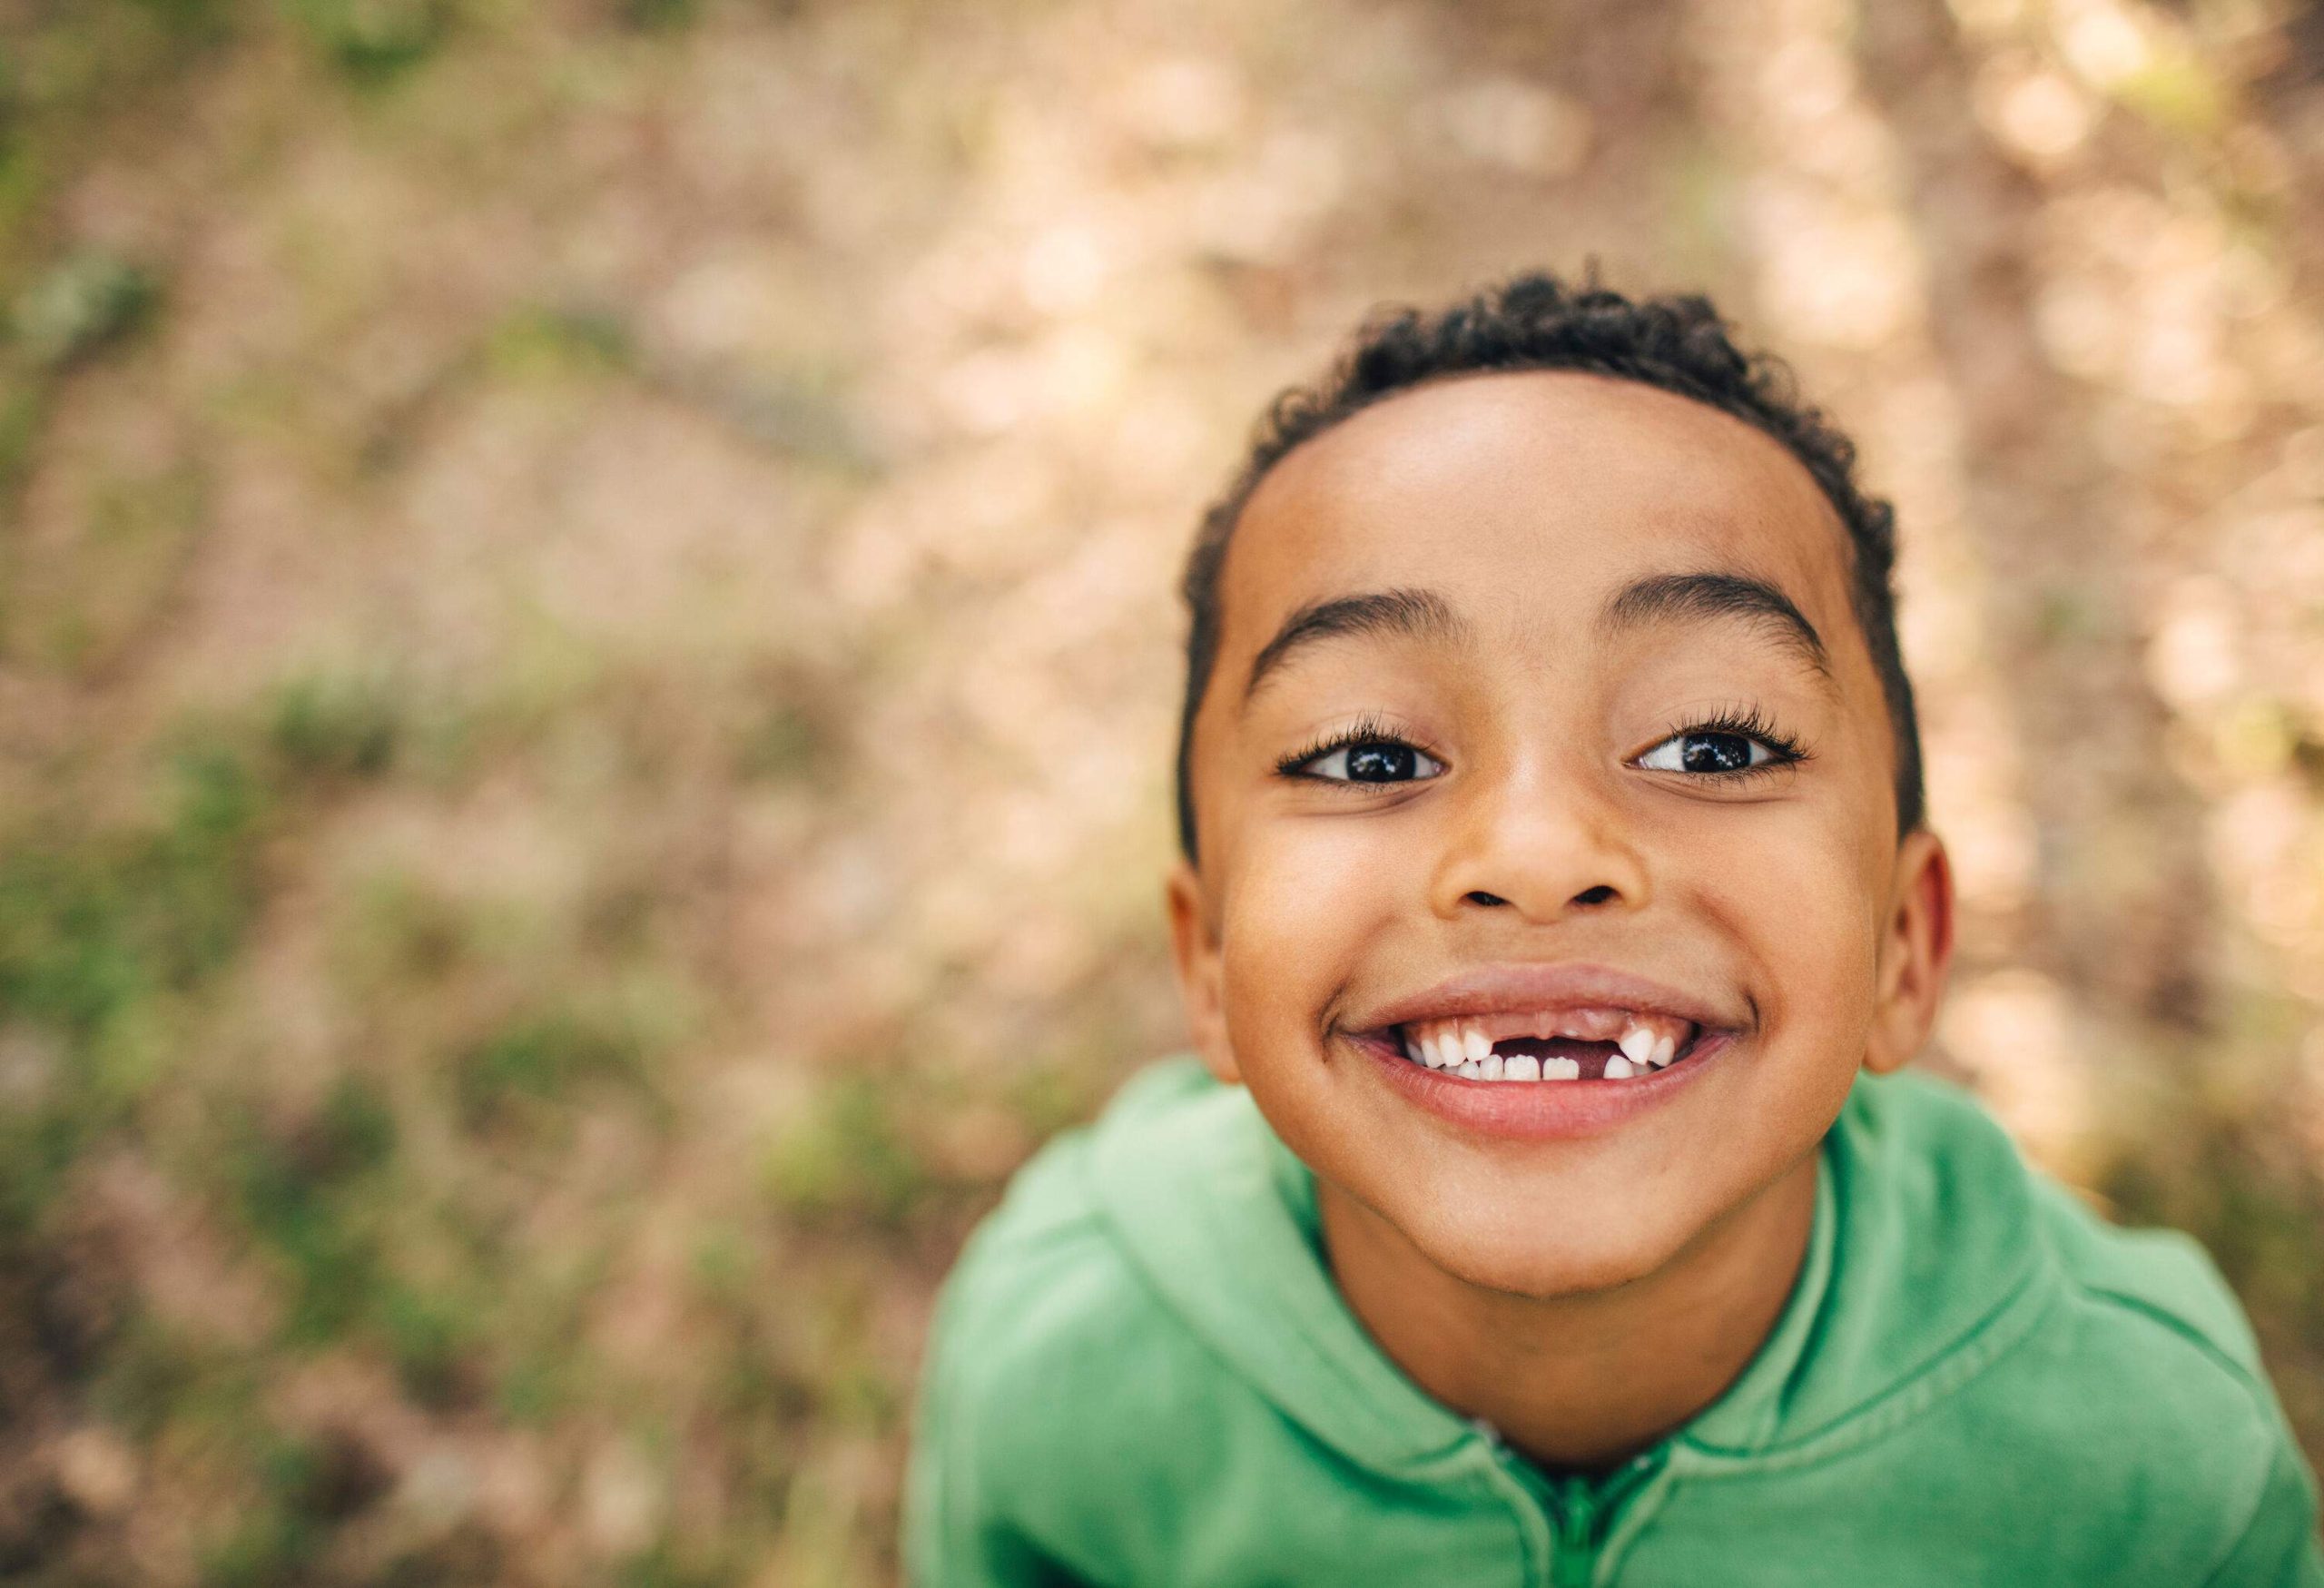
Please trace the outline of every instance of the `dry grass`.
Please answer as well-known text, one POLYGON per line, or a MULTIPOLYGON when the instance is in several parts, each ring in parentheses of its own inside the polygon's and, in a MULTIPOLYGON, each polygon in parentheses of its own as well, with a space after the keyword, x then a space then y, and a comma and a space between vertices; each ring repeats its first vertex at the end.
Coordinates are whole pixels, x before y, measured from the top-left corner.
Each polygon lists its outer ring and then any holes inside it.
POLYGON ((1179 1033, 1159 933, 1179 620, 1168 595, 1187 535, 1259 405, 1374 302, 1597 255, 1619 285, 1702 285, 1799 362, 1904 511, 1908 651, 1925 695, 1935 814, 1959 857, 1969 936, 1943 1061, 1979 1080, 2032 1149, 2123 1209, 2198 1228, 2246 1294, 2311 1451, 2324 1450, 2323 1153, 2324 416, 2315 42, 2267 5, 1958 5, 1967 123, 2019 183, 2029 312, 1954 347, 1931 309, 1961 217, 1913 202, 1915 149, 1862 74, 1846 7, 1804 0, 1495 5, 787 5, 732 0, 95 0, 0 8, 0 1577, 30 1582, 854 1584, 888 1580, 902 1423, 932 1286, 1009 1169, 1179 1033), (2120 764, 2031 735, 1995 637, 2016 634, 1978 504, 1999 466, 1962 403, 1996 359, 2069 392, 2099 479, 2124 642, 2084 682, 2152 725, 2161 772, 2202 814, 2190 957, 2210 1011, 2193 1022, 2102 1008, 2059 946, 2060 899, 2143 898, 2112 868, 2158 833, 2107 793, 2120 764))

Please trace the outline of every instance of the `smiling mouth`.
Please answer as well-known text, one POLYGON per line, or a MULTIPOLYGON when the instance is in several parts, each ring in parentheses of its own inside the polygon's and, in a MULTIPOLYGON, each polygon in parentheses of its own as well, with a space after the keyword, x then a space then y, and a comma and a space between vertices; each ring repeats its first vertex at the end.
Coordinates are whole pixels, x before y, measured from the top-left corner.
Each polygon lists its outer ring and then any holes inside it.
POLYGON ((1413 1021, 1364 1034, 1374 1041, 1394 1046, 1409 1063, 1446 1075, 1481 1081, 1550 1083, 1574 1080, 1624 1080, 1643 1078, 1688 1060, 1703 1046, 1708 1028, 1668 1013, 1613 1006, 1591 1006, 1413 1021))

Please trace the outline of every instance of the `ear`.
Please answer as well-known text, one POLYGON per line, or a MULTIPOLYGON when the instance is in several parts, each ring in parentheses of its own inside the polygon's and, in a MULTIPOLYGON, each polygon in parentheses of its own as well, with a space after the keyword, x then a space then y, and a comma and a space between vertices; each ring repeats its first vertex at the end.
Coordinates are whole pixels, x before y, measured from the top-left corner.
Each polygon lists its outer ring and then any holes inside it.
POLYGON ((1873 1071, 1886 1074, 1903 1067, 1926 1041, 1935 1020, 1954 950, 1955 887, 1943 843, 1926 826, 1919 826, 1905 837, 1899 848, 1892 886, 1893 911, 1883 932, 1876 973, 1876 1001, 1865 1063, 1873 1071))
POLYGON ((1201 883, 1193 866, 1182 859, 1173 869, 1165 886, 1174 961, 1183 1004, 1194 1045, 1208 1068, 1222 1082, 1236 1083, 1241 1078, 1226 1034, 1220 945, 1207 920, 1201 883))

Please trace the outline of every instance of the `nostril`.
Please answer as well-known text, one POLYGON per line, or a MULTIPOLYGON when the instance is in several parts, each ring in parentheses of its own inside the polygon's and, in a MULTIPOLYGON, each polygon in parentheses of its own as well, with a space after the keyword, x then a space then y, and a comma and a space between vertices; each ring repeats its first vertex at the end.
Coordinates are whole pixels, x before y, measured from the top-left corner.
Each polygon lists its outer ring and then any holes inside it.
POLYGON ((1614 890, 1609 885, 1600 884, 1574 896, 1574 902, 1584 904, 1603 903, 1614 896, 1614 890))
POLYGON ((1479 890, 1471 892, 1464 896, 1465 901, 1489 906, 1498 906, 1504 905, 1509 902, 1502 897, 1479 890))

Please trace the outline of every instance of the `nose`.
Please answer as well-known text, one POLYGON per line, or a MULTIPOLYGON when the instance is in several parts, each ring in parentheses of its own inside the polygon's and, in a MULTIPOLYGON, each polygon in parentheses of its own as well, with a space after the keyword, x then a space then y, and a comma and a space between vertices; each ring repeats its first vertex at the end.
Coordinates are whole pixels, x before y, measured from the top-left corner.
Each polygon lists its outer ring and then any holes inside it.
POLYGON ((1612 792, 1588 777, 1537 765, 1492 775, 1474 770, 1450 813, 1451 832, 1432 884, 1432 904, 1447 919, 1482 908, 1507 908, 1530 920, 1551 922, 1572 913, 1635 911, 1649 900, 1649 869, 1644 856, 1626 834, 1612 792))

